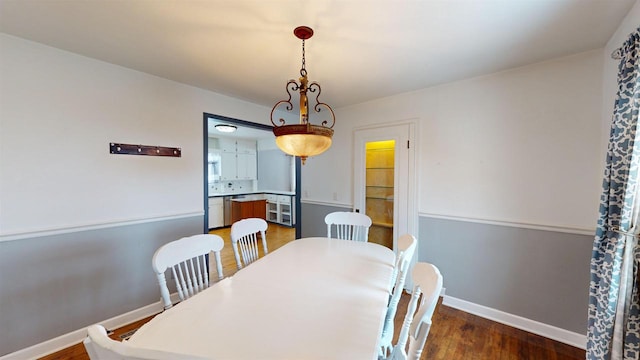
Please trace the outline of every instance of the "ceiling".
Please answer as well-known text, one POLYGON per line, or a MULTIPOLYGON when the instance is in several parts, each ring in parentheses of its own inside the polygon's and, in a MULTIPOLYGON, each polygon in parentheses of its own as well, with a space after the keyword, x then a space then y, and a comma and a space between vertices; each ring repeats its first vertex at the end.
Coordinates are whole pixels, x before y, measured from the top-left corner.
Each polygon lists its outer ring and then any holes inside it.
POLYGON ((212 1, 171 0, 154 1, 138 0, 121 1, 109 0, 0 0, 0 31, 90 57, 270 107, 278 101, 286 98, 285 85, 289 79, 298 78, 301 65, 301 41, 291 33, 298 24, 312 27, 316 34, 306 42, 306 66, 310 80, 322 84, 321 100, 336 108, 567 55, 604 47, 636 0, 426 0, 414 1, 392 0, 351 1, 259 0, 212 1))
POLYGON ((273 132, 269 130, 261 129, 236 123, 209 117, 208 120, 208 135, 211 137, 224 137, 237 138, 261 140, 262 139, 275 139, 273 132), (218 130, 214 127, 219 124, 226 125, 236 125, 237 129, 234 133, 225 133, 217 131, 218 130))

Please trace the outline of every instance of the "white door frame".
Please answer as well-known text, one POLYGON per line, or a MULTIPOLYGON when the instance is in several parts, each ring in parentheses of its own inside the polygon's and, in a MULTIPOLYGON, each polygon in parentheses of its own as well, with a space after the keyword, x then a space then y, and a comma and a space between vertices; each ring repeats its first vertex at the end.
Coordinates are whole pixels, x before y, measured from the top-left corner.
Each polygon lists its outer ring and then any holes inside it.
POLYGON ((399 235, 409 233, 418 238, 418 223, 417 198, 415 161, 416 157, 416 145, 415 136, 417 124, 416 120, 392 122, 354 129, 354 178, 353 199, 354 209, 365 209, 365 193, 364 189, 365 179, 365 144, 370 141, 389 140, 396 140, 394 183, 394 227, 393 250, 397 253, 397 239, 399 235))

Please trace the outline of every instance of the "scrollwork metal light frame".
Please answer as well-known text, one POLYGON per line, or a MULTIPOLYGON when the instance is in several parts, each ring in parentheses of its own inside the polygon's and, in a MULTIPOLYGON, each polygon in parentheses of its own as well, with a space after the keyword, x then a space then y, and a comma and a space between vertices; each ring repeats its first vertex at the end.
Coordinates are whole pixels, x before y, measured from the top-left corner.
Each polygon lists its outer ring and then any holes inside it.
POLYGON ((292 79, 288 81, 285 87, 288 95, 288 99, 277 102, 271 110, 271 121, 274 126, 273 130, 278 147, 286 153, 300 157, 304 165, 307 157, 321 154, 331 146, 335 116, 333 109, 327 104, 319 100, 321 89, 320 85, 316 82, 309 83, 307 75, 305 60, 305 41, 313 35, 313 29, 302 25, 294 30, 294 35, 302 40, 302 66, 300 72, 299 83, 292 79), (294 109, 292 101, 292 92, 299 92, 300 98, 299 102, 300 120, 298 124, 287 124, 283 118, 279 119, 277 124, 274 120, 274 113, 280 108, 288 112, 294 109), (307 93, 316 93, 315 98, 315 104, 312 108, 313 112, 320 113, 324 107, 330 116, 330 120, 324 120, 318 125, 311 123, 309 117, 309 106, 307 93))

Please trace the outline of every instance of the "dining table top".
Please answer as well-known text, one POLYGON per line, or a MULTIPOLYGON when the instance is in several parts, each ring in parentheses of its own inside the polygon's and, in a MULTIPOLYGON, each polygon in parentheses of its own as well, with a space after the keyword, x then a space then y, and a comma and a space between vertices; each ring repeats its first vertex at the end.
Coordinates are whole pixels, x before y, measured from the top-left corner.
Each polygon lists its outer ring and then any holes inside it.
POLYGON ((233 276, 222 280, 193 297, 156 316, 141 328, 127 341, 137 347, 192 355, 213 359, 376 359, 378 354, 378 341, 382 328, 389 296, 389 289, 395 258, 393 251, 378 244, 316 237, 295 240, 272 252, 241 270, 233 276))

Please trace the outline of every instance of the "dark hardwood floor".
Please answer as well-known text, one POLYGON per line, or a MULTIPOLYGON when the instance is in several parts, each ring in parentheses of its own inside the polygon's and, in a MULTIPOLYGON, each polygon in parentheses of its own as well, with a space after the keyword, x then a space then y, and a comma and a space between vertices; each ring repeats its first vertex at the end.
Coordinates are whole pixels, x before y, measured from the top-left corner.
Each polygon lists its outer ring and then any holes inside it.
MULTIPOLYGON (((523 359, 538 360, 585 360, 585 351, 562 343, 495 322, 440 304, 437 307, 433 317, 433 324, 422 354, 421 359, 464 360, 486 359, 495 360, 519 360, 523 359)), ((293 239, 292 229, 269 224, 267 239, 270 251, 274 250, 293 239)), ((83 345, 80 343, 42 358, 44 360, 59 360, 63 359, 82 360, 89 359, 83 345)), ((211 233, 217 233, 225 239, 225 249, 227 253, 222 256, 223 267, 225 276, 230 276, 236 272, 235 262, 230 244, 228 242, 228 229, 222 229, 211 233)), ((395 342, 404 317, 410 296, 404 293, 399 303, 395 323, 395 342)), ((138 328, 153 317, 150 317, 115 330, 110 337, 120 341, 120 336, 138 328)))
MULTIPOLYGON (((451 360, 455 359, 474 360, 484 359, 499 360, 520 360, 524 359, 537 360, 585 360, 585 350, 584 350, 496 322, 443 305, 440 300, 432 319, 433 323, 421 359, 434 359, 451 360)), ((411 297, 407 294, 402 295, 395 321, 395 328, 394 344, 398 335, 402 320, 406 312, 407 303, 411 297)))

